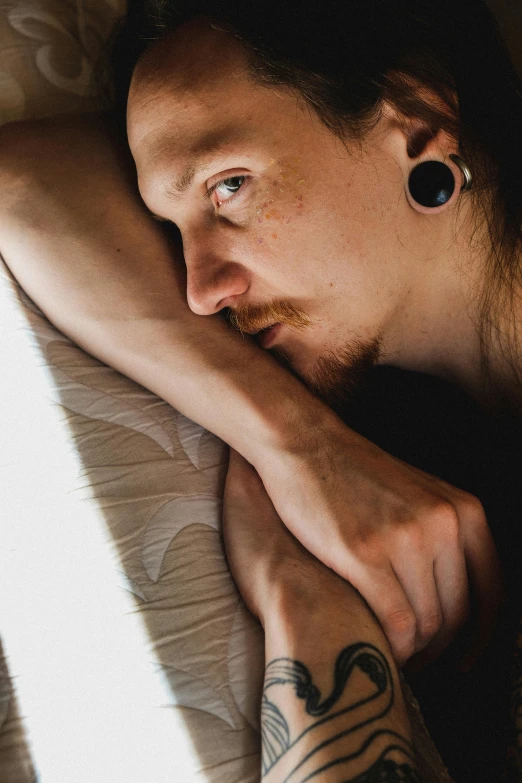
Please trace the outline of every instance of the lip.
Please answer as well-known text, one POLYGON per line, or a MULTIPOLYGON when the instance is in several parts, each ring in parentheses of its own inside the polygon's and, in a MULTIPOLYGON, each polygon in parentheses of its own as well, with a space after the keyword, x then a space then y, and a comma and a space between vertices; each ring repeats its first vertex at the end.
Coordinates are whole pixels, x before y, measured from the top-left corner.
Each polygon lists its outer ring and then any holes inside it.
POLYGON ((283 325, 282 323, 277 323, 268 329, 257 334, 256 339, 258 343, 262 347, 266 349, 270 348, 274 343, 283 325))

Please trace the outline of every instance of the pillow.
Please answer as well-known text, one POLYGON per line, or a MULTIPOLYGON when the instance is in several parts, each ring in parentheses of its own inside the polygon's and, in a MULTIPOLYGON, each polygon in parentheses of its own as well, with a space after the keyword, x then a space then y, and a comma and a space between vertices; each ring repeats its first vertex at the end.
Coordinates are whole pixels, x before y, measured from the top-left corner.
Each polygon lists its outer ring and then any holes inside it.
POLYGON ((97 107, 92 81, 93 66, 97 61, 103 44, 117 19, 124 9, 124 0, 0 0, 0 123, 26 118, 37 118, 64 112, 88 111, 97 107))

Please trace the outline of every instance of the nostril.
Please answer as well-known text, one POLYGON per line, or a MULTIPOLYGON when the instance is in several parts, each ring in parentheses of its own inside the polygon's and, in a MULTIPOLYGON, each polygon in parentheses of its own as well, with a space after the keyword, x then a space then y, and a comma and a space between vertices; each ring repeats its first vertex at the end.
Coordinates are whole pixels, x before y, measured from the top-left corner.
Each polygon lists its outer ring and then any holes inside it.
POLYGON ((235 262, 225 261, 213 254, 207 253, 195 255, 191 253, 185 256, 187 271, 187 299, 189 306, 195 313, 208 315, 215 313, 228 306, 236 306, 239 297, 245 294, 250 285, 249 274, 245 267, 235 262))
POLYGON ((187 302, 190 308, 195 314, 202 315, 210 315, 217 311, 210 298, 207 298, 203 295, 192 292, 187 289, 187 302))

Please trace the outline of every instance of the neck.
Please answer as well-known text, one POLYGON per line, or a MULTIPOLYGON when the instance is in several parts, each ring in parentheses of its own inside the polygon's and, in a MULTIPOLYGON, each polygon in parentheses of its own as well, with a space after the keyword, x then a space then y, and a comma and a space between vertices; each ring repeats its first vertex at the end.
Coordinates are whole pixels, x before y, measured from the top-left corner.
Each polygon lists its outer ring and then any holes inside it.
MULTIPOLYGON (((437 229, 437 244, 433 244, 433 237, 426 237, 423 258, 419 258, 418 275, 400 306, 394 314, 394 319, 384 344, 384 362, 407 369, 429 373, 457 384, 481 403, 489 405, 501 402, 501 397, 513 397, 514 385, 512 366, 506 357, 506 345, 510 343, 512 327, 516 319, 496 324, 491 334, 482 332, 484 296, 488 283, 486 272, 491 246, 486 229, 476 230, 476 225, 485 226, 486 222, 473 220, 472 208, 469 202, 460 209, 455 217, 449 217, 437 229), (483 336, 486 342, 485 352, 483 336)), ((492 314, 499 312, 498 301, 493 301, 492 314)), ((517 315, 522 319, 522 307, 517 315)))

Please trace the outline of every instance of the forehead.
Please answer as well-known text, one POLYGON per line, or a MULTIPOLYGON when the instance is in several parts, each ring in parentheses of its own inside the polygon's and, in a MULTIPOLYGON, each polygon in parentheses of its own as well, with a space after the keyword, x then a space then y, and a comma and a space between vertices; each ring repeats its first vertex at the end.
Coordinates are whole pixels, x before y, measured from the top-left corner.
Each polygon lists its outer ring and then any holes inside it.
POLYGON ((241 47, 231 34, 214 29, 207 23, 199 21, 185 25, 153 46, 136 68, 129 95, 127 126, 130 147, 137 165, 141 188, 148 181, 169 177, 192 162, 202 163, 241 145, 246 155, 261 145, 267 146, 273 142, 282 121, 296 125, 297 100, 289 90, 279 89, 275 91, 261 86, 252 79, 241 47))

